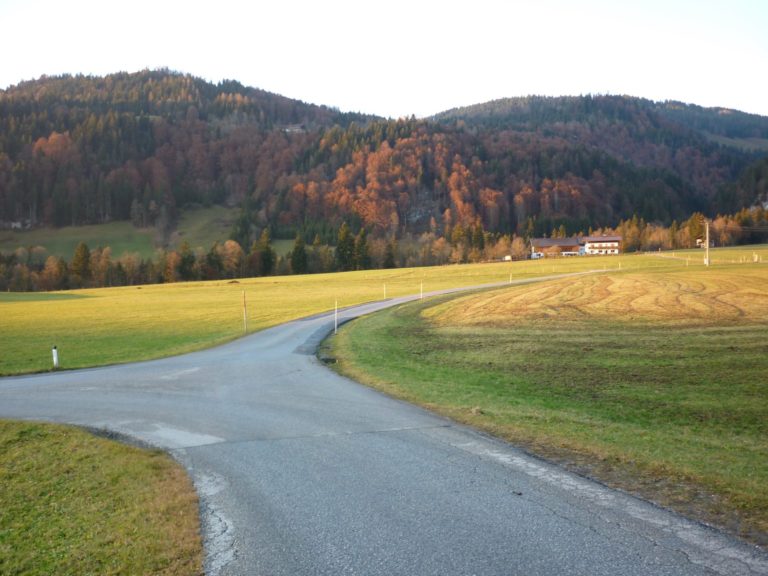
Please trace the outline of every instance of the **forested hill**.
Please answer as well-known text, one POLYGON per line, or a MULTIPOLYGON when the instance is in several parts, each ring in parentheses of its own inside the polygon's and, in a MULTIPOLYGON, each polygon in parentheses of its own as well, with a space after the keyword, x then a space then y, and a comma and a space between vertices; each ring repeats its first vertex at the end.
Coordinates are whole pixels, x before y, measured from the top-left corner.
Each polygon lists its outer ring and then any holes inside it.
POLYGON ((342 220, 381 237, 427 232, 446 236, 458 226, 496 233, 547 234, 558 227, 571 233, 614 224, 633 215, 664 224, 687 218, 695 211, 732 213, 768 199, 768 118, 731 111, 613 96, 507 99, 446 112, 429 119, 385 120, 307 104, 230 82, 215 84, 166 70, 106 76, 44 78, 0 91, 0 225, 58 226, 132 219, 135 225, 171 229, 177 212, 190 204, 227 204, 244 206, 234 237, 245 246, 267 227, 277 236, 291 237, 301 230, 310 241, 316 233, 329 242, 342 220))

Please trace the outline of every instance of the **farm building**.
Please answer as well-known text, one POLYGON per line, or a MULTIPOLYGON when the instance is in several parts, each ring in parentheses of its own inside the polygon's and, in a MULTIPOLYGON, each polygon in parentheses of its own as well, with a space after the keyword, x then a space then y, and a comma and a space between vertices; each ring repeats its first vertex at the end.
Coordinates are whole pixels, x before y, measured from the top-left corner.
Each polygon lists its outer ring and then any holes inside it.
POLYGON ((531 238, 531 255, 533 259, 549 256, 572 256, 595 255, 616 255, 620 253, 622 236, 601 235, 603 236, 594 236, 562 238, 531 238))
POLYGON ((586 254, 617 255, 620 253, 622 237, 618 236, 603 235, 601 236, 588 236, 583 238, 584 250, 586 254))
POLYGON ((582 255, 583 251, 579 238, 531 238, 531 244, 532 254, 538 254, 542 256, 552 256, 561 255, 565 256, 582 255))

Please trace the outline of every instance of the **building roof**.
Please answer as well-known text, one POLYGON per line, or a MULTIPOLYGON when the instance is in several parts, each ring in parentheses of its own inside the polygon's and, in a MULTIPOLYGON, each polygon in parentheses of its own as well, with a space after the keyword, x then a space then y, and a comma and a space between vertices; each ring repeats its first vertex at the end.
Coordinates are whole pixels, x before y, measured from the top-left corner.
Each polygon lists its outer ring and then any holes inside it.
POLYGON ((616 235, 604 235, 598 236, 592 235, 594 236, 587 236, 582 239, 584 243, 590 242, 594 243, 595 242, 621 242, 623 237, 616 235))
POLYGON ((546 248, 559 247, 572 247, 576 248, 580 246, 580 242, 578 238, 532 238, 531 241, 532 246, 544 249, 546 248))

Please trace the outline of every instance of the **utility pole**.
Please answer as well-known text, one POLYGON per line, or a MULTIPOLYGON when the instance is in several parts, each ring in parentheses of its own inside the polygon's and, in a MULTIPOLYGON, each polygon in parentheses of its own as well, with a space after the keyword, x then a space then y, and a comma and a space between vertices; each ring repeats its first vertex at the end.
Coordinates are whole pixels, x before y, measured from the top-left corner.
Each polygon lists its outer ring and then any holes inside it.
POLYGON ((709 249, 710 245, 709 226, 709 220, 705 218, 705 231, 706 253, 704 263, 707 268, 710 264, 709 249))

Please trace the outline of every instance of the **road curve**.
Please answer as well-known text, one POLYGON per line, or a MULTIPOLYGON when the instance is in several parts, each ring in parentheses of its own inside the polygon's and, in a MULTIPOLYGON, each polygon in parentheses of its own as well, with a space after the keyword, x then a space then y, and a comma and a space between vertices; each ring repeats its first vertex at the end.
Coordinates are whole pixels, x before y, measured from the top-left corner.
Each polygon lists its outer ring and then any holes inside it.
MULTIPOLYGON (((200 494, 207 575, 505 575, 768 575, 768 554, 701 525, 531 457, 512 446, 369 389, 327 370, 313 355, 319 341, 333 329, 333 314, 325 314, 266 330, 213 349, 155 361, 77 371, 0 379, 0 417, 62 422, 100 429, 166 449, 187 468, 200 494)), ((340 311, 342 321, 414 298, 401 298, 340 311)))

